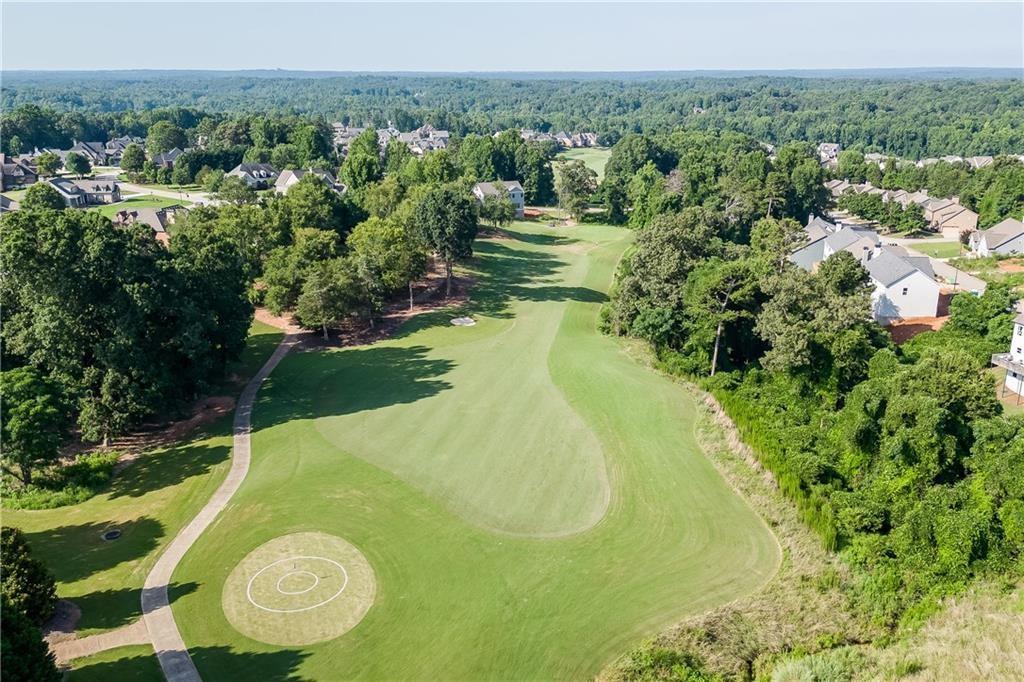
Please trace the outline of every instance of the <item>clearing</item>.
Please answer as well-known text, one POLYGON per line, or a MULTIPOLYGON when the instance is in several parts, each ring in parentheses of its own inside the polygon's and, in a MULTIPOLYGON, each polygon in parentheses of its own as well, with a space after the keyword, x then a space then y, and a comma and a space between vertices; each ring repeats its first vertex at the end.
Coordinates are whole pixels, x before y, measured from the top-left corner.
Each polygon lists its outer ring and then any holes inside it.
POLYGON ((597 316, 618 259, 630 243, 630 231, 588 224, 568 232, 518 222, 502 236, 477 241, 475 259, 463 273, 476 279, 471 302, 459 309, 424 314, 403 325, 392 339, 369 346, 291 353, 265 382, 254 411, 251 470, 234 499, 178 566, 171 591, 173 612, 199 671, 207 679, 350 679, 527 679, 592 677, 617 654, 678 619, 758 590, 777 571, 780 547, 764 523, 721 477, 694 440, 694 398, 682 387, 636 363, 617 340, 597 333, 597 316), (325 596, 304 595, 340 573, 315 571, 320 557, 350 564, 343 551, 298 545, 254 560, 254 553, 299 532, 341 538, 367 559, 375 584, 371 607, 348 633, 316 644, 279 648, 254 641, 232 627, 222 605, 243 572, 291 557, 296 561, 266 586, 253 582, 254 601, 315 607, 338 591, 327 581, 325 596), (477 324, 458 328, 450 319, 470 315, 477 324))

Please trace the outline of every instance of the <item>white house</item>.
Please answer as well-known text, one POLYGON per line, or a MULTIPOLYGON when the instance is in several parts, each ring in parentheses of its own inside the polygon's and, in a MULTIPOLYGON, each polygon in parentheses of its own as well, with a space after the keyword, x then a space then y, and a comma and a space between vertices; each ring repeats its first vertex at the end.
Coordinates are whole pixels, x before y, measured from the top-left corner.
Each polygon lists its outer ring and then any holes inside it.
POLYGON ((303 170, 305 169, 298 169, 292 170, 288 169, 281 172, 274 184, 275 193, 283 194, 287 193, 291 187, 298 183, 302 178, 308 174, 319 178, 330 188, 340 192, 344 192, 344 185, 338 183, 333 174, 328 171, 315 169, 303 170))
POLYGON ((482 203, 489 197, 500 197, 504 190, 515 208, 517 218, 524 217, 525 199, 524 191, 519 181, 496 181, 494 182, 486 182, 476 183, 473 187, 472 191, 475 197, 482 203))
POLYGON ((1006 370, 1004 382, 1005 388, 1020 396, 1024 396, 1024 311, 1015 317, 1009 353, 996 354, 992 356, 992 363, 1006 370))
POLYGON ((899 247, 885 247, 865 264, 875 289, 872 295, 872 310, 874 318, 882 323, 903 319, 936 316, 940 294, 940 286, 934 275, 928 257, 912 257, 899 247))
POLYGON ((992 255, 1015 255, 1024 254, 1024 223, 1013 218, 1008 218, 986 230, 978 231, 971 235, 971 249, 978 257, 986 257, 992 255))
POLYGON ((808 242, 790 256, 791 262, 808 271, 815 271, 822 261, 841 251, 850 252, 867 270, 875 289, 872 295, 872 310, 874 319, 884 324, 900 319, 936 316, 941 287, 931 266, 931 259, 925 256, 912 256, 907 250, 897 246, 881 245, 878 234, 871 230, 845 226, 841 223, 833 224, 820 218, 813 218, 804 229, 808 242))
POLYGON ((265 189, 275 183, 279 173, 272 165, 263 163, 242 163, 227 173, 227 176, 240 178, 245 184, 254 189, 260 190, 265 189))

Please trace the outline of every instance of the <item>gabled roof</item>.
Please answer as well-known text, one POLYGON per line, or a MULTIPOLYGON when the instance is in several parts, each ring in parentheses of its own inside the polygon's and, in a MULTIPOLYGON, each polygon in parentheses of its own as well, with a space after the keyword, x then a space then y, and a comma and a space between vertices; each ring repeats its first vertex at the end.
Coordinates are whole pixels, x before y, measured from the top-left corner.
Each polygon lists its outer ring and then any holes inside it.
POLYGON ((891 286, 897 282, 918 271, 917 267, 904 258, 897 256, 887 251, 882 251, 881 253, 867 262, 865 266, 873 280, 885 287, 891 286))
POLYGON ((502 192, 500 188, 504 188, 505 191, 511 191, 516 190, 522 193, 523 189, 519 181, 497 181, 493 182, 482 182, 474 184, 474 189, 479 191, 483 196, 500 196, 502 192))
POLYGON ((1024 234, 1024 223, 1013 218, 1008 218, 980 233, 989 249, 993 249, 1003 244, 1024 234))

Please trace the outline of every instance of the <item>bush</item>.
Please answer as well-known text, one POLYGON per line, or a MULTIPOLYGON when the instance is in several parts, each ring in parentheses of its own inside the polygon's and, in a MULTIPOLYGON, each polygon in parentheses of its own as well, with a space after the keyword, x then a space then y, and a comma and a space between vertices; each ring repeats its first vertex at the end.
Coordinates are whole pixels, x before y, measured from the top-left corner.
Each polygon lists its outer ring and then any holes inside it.
POLYGON ((56 666, 54 658, 38 629, 17 609, 10 605, 5 597, 0 596, 0 616, 3 626, 0 630, 0 666, 5 682, 60 682, 63 678, 56 666))
POLYGON ((31 486, 10 485, 10 479, 5 478, 0 486, 0 494, 5 508, 34 510, 49 509, 80 503, 92 497, 107 486, 112 478, 118 455, 112 452, 99 452, 80 456, 71 464, 55 467, 39 474, 31 486))
POLYGON ((56 584, 52 575, 42 562, 32 556, 28 545, 22 532, 14 527, 3 527, 0 531, 0 589, 6 604, 20 611, 34 624, 40 625, 48 620, 53 614, 56 603, 56 584))

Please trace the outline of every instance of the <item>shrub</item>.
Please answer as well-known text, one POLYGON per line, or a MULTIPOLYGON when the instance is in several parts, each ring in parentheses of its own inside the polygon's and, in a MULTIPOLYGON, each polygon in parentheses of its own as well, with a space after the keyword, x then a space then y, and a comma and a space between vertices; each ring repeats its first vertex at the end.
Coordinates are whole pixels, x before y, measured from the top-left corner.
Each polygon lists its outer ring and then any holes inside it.
POLYGON ((52 616, 56 602, 56 587, 54 578, 44 564, 33 557, 22 532, 14 527, 3 527, 0 531, 0 589, 6 604, 20 611, 34 624, 40 625, 52 616))
POLYGON ((19 610, 8 604, 6 597, 0 595, 0 616, 3 626, 0 630, 0 666, 5 682, 61 682, 62 676, 55 664, 55 660, 47 645, 43 640, 39 631, 19 610))
POLYGON ((9 485, 6 477, 0 489, 4 507, 12 509, 27 509, 31 510, 50 509, 80 503, 92 497, 109 484, 118 455, 112 452, 100 452, 80 456, 71 464, 55 467, 38 475, 31 486, 9 485))

